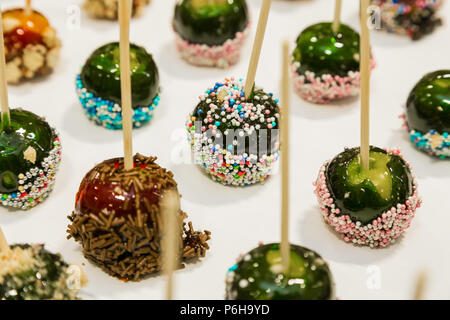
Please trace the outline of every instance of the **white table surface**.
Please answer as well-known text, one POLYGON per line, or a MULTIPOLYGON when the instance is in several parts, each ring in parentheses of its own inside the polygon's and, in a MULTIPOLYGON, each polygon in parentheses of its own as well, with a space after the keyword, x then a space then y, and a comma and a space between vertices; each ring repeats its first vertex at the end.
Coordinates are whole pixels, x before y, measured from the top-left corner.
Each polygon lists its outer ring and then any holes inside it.
MULTIPOLYGON (((359 142, 359 100, 353 99, 331 105, 319 106, 305 102, 292 93, 291 140, 291 242, 314 249, 328 261, 335 278, 337 294, 341 299, 406 299, 411 298, 418 272, 425 269, 428 273, 426 299, 450 299, 450 252, 448 248, 450 217, 449 187, 450 179, 450 162, 433 159, 413 149, 398 117, 412 87, 425 73, 439 69, 449 68, 450 34, 450 5, 447 1, 441 11, 442 16, 447 15, 445 25, 432 34, 417 42, 401 37, 373 31, 372 46, 378 65, 373 74, 371 101, 372 144, 382 147, 400 147, 415 169, 423 202, 410 228, 396 244, 386 249, 374 249, 355 247, 340 240, 322 221, 312 184, 322 163, 342 151, 345 146, 356 146, 359 142)), ((160 72, 162 91, 161 102, 150 125, 134 131, 134 151, 159 157, 159 164, 173 171, 183 197, 182 208, 188 213, 196 228, 212 230, 211 249, 204 260, 176 273, 176 299, 224 299, 225 273, 239 255, 255 247, 259 241, 270 242, 279 241, 280 177, 277 173, 266 184, 240 189, 225 187, 210 180, 190 163, 190 151, 185 138, 184 124, 187 115, 197 103, 197 97, 206 87, 227 76, 245 77, 252 42, 247 40, 240 63, 228 70, 197 68, 186 64, 177 56, 171 24, 175 0, 153 0, 141 18, 132 20, 131 39, 153 53, 160 72)), ((34 0, 34 6, 49 18, 63 41, 60 64, 50 77, 10 88, 10 104, 14 107, 23 107, 45 117, 60 131, 63 148, 63 157, 55 188, 49 199, 30 211, 11 213, 0 207, 0 223, 10 242, 44 242, 51 251, 61 252, 68 262, 83 264, 90 282, 80 295, 86 299, 160 299, 164 297, 164 278, 156 277, 137 283, 123 283, 107 275, 84 259, 79 245, 66 239, 67 216, 73 211, 75 194, 85 173, 102 160, 122 155, 121 131, 113 132, 94 125, 85 117, 74 90, 74 80, 86 58, 99 46, 118 39, 118 23, 93 20, 81 12, 80 29, 73 28, 74 13, 81 0, 34 0)), ((288 39, 294 41, 299 32, 311 24, 333 18, 332 0, 284 1, 274 0, 257 76, 257 84, 272 92, 279 93, 281 54, 281 40, 288 39)), ((355 0, 345 0, 341 19, 358 30, 358 7, 355 0)), ((248 0, 253 22, 252 39, 255 30, 260 0, 248 0)), ((10 0, 3 7, 9 7, 25 2, 10 0)))

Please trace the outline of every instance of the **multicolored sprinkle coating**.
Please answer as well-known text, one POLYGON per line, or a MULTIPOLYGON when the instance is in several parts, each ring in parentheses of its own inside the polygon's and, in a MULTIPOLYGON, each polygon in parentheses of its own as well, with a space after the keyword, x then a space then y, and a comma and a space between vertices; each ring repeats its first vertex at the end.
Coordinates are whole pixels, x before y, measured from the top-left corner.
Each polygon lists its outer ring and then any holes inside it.
MULTIPOLYGON (((314 182, 315 189, 315 193, 318 199, 324 220, 341 236, 344 241, 363 246, 370 246, 371 248, 386 247, 393 243, 410 225, 411 221, 415 215, 415 210, 421 206, 421 201, 417 191, 417 183, 413 175, 413 193, 405 203, 400 203, 383 213, 377 218, 370 223, 364 224, 359 221, 353 221, 349 215, 341 215, 341 210, 336 206, 327 186, 326 175, 326 171, 329 161, 327 161, 321 168, 316 182, 314 182)), ((387 152, 403 158, 399 149, 392 149, 387 152)), ((405 161, 411 171, 411 165, 405 161)))
POLYGON ((382 29, 385 29, 389 33, 394 33, 408 36, 414 40, 417 40, 430 33, 438 26, 442 24, 441 18, 436 17, 436 12, 442 4, 442 0, 412 0, 408 1, 392 0, 372 0, 372 4, 380 7, 381 15, 382 29))
POLYGON ((240 51, 243 44, 249 33, 250 27, 250 23, 243 32, 237 32, 235 38, 227 40, 224 44, 216 46, 211 46, 204 44, 194 44, 182 38, 175 31, 176 39, 176 46, 182 58, 183 59, 190 64, 197 66, 227 68, 237 63, 240 56, 240 51))
POLYGON ((420 150, 430 155, 438 157, 442 159, 450 158, 450 134, 446 132, 442 135, 433 129, 425 134, 423 134, 414 130, 410 130, 409 135, 412 143, 420 150))
POLYGON ((55 182, 56 174, 58 170, 61 159, 61 149, 62 149, 59 137, 55 129, 52 129, 56 137, 53 143, 53 149, 49 151, 48 156, 39 164, 27 171, 18 175, 19 181, 18 192, 10 193, 0 193, 0 204, 7 207, 25 210, 31 209, 48 197, 53 188, 55 182))
POLYGON ((238 80, 231 78, 216 84, 199 97, 200 101, 194 111, 189 117, 187 122, 188 138, 193 151, 195 164, 200 165, 213 180, 225 185, 246 186, 265 181, 271 174, 273 167, 279 156, 278 127, 279 112, 278 99, 260 89, 255 89, 249 99, 245 99, 242 79, 238 80))
MULTIPOLYGON (((85 87, 81 79, 80 75, 77 75, 76 80, 76 89, 78 97, 88 118, 97 124, 111 130, 122 130, 122 116, 121 112, 122 110, 120 104, 96 96, 85 87)), ((136 108, 133 108, 133 127, 138 128, 149 122, 152 118, 154 110, 158 105, 160 100, 159 94, 154 99, 152 104, 147 106, 140 106, 136 108)))
POLYGON ((403 126, 408 132, 411 142, 420 150, 432 156, 438 157, 442 159, 450 158, 450 133, 446 132, 441 134, 435 130, 431 130, 424 134, 418 131, 409 128, 405 119, 406 118, 405 114, 398 116, 404 120, 403 126))

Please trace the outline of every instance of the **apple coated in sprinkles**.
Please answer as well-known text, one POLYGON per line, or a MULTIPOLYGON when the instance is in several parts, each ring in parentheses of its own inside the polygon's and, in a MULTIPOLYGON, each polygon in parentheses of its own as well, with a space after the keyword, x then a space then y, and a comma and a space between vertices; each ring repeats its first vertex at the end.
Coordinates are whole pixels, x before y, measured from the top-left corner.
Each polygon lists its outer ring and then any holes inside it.
POLYGON ((245 99, 242 79, 238 80, 231 78, 222 82, 218 82, 199 97, 200 102, 189 117, 187 122, 188 138, 192 148, 195 163, 201 166, 208 176, 215 181, 225 185, 242 186, 263 182, 270 176, 274 165, 279 156, 278 128, 279 124, 279 112, 278 99, 258 88, 254 89, 249 99, 245 99))
POLYGON ((61 144, 57 131, 53 128, 42 118, 31 112, 21 109, 10 109, 10 122, 5 126, 5 120, 0 123, 1 130, 0 135, 0 204, 10 208, 26 210, 32 208, 47 198, 53 188, 61 159, 61 144))
MULTIPOLYGON (((328 103, 335 100, 358 95, 360 91, 359 53, 360 45, 360 38, 358 33, 350 27, 342 23, 340 23, 335 33, 332 28, 332 23, 319 23, 310 26, 301 32, 296 41, 296 47, 292 55, 292 62, 291 69, 295 91, 303 99, 310 102, 321 104, 328 103)), ((371 58, 371 69, 375 68, 375 61, 371 58)))
POLYGON ((211 0, 207 1, 199 0, 181 0, 176 4, 173 21, 173 26, 176 37, 176 46, 182 58, 189 63, 196 66, 227 68, 235 64, 239 60, 241 48, 248 35, 250 28, 247 5, 245 0, 211 0))
POLYGON ((427 74, 418 82, 410 93, 406 105, 406 114, 402 117, 405 119, 404 126, 408 132, 412 143, 420 150, 430 155, 442 159, 446 159, 450 158, 450 70, 439 70, 427 74))
POLYGON ((398 149, 387 150, 371 147, 370 152, 370 169, 362 172, 359 160, 359 148, 348 149, 334 158, 331 162, 327 162, 321 167, 318 178, 314 184, 317 197, 324 220, 346 241, 358 245, 374 247, 386 247, 393 243, 410 225, 416 211, 421 205, 421 200, 418 195, 416 179, 412 173, 410 164, 406 162, 398 149))
MULTIPOLYGON (((112 276, 127 281, 139 281, 161 270, 160 243, 163 227, 161 208, 161 200, 167 191, 173 190, 177 191, 177 186, 172 173, 158 165, 155 157, 147 157, 137 154, 134 158, 134 169, 125 171, 123 158, 106 160, 89 171, 81 183, 76 198, 75 211, 68 217, 71 222, 68 228, 68 238, 73 238, 82 245, 84 256, 93 263, 112 276)), ((194 230, 190 221, 187 225, 183 222, 187 215, 180 210, 178 218, 183 228, 180 232, 179 236, 183 245, 180 251, 183 261, 190 261, 204 257, 209 247, 207 242, 212 234, 208 231, 200 232, 194 230)))
POLYGON ((431 33, 438 27, 442 25, 442 20, 437 14, 438 10, 441 6, 443 2, 442 0, 372 0, 372 4, 380 8, 382 25, 380 29, 392 33, 409 36, 413 40, 418 40, 431 33))
MULTIPOLYGON (((108 129, 115 130, 122 130, 122 116, 120 82, 120 68, 116 68, 120 63, 119 43, 113 42, 102 46, 95 50, 87 60, 80 73, 76 78, 76 90, 78 97, 87 117, 95 123, 108 129)), ((159 72, 151 54, 146 51, 145 48, 132 44, 130 46, 130 68, 131 72, 133 124, 134 128, 138 128, 149 122, 152 119, 154 110, 159 104, 160 98, 159 93, 160 89, 159 84, 159 72)))

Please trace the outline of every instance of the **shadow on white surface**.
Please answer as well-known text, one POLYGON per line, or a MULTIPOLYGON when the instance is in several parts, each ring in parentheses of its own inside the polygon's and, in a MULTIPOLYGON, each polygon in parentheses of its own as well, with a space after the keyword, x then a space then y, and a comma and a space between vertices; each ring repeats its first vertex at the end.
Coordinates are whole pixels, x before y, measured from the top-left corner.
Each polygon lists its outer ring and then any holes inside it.
MULTIPOLYGON (((85 142, 97 144, 120 142, 123 138, 121 130, 110 130, 95 124, 87 118, 81 105, 77 100, 70 107, 65 110, 63 117, 63 126, 64 132, 68 133, 73 138, 82 142, 85 142)), ((137 136, 147 130, 154 118, 149 123, 140 128, 133 130, 133 136, 137 136)))
POLYGON ((244 187, 225 186, 219 183, 215 182, 206 175, 198 165, 181 164, 171 166, 170 169, 174 174, 177 181, 190 181, 190 185, 183 184, 179 185, 179 190, 182 196, 191 202, 195 203, 199 203, 207 205, 215 205, 219 206, 223 203, 229 204, 240 200, 243 201, 252 197, 256 196, 267 183, 270 183, 271 178, 264 184, 255 185, 244 187))
POLYGON ((319 207, 313 207, 305 213, 300 221, 300 236, 302 240, 301 245, 305 246, 317 252, 326 260, 330 260, 345 263, 364 265, 375 263, 379 263, 383 260, 394 254, 399 246, 402 238, 397 239, 395 244, 387 248, 375 249, 371 249, 368 247, 358 247, 343 241, 333 229, 323 221, 319 207))
POLYGON ((315 104, 304 100, 297 95, 292 96, 292 104, 291 111, 294 116, 314 120, 318 120, 332 118, 330 119, 337 118, 347 116, 353 109, 357 108, 359 97, 351 97, 335 101, 328 104, 315 104))
MULTIPOLYGON (((137 282, 133 281, 125 282, 109 275, 100 268, 84 258, 82 255, 81 247, 78 247, 75 253, 80 256, 74 260, 82 260, 84 265, 79 264, 85 273, 88 279, 88 283, 86 287, 81 289, 79 295, 82 299, 93 300, 103 299, 114 294, 115 291, 119 297, 125 292, 134 299, 149 299, 150 296, 141 295, 138 293, 146 288, 161 288, 165 282, 165 278, 163 274, 159 272, 151 275, 137 282)), ((207 263, 208 253, 205 258, 185 263, 185 268, 175 271, 175 277, 179 277, 178 282, 182 281, 182 278, 192 276, 195 270, 199 268, 205 263, 207 263)), ((164 298, 164 291, 160 291, 160 298, 164 298)), ((74 259, 70 261, 73 263, 74 259)), ((154 298, 156 296, 150 295, 154 298)))

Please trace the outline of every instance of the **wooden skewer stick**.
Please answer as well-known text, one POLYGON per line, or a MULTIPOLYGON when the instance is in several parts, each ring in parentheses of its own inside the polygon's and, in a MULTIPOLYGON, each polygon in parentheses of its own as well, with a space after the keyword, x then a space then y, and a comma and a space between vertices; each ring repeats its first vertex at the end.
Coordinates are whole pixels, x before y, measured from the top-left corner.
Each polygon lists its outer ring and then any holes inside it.
POLYGON ((2 121, 2 129, 6 128, 9 124, 10 120, 10 115, 8 97, 7 85, 6 74, 6 68, 5 49, 4 45, 3 26, 2 16, 0 13, 0 98, 2 121))
POLYGON ((122 115, 123 131, 124 153, 124 164, 125 170, 129 170, 133 169, 132 132, 133 127, 132 120, 132 103, 131 86, 130 63, 130 42, 129 37, 130 29, 131 7, 131 0, 119 0, 120 44, 120 64, 121 86, 121 101, 122 115))
POLYGON ((32 0, 26 0, 25 10, 24 10, 26 15, 30 15, 32 14, 31 1, 32 0))
POLYGON ((7 242, 3 232, 0 226, 0 253, 3 253, 8 254, 11 250, 7 242))
POLYGON ((166 300, 173 300, 174 283, 173 274, 177 267, 179 262, 179 246, 180 226, 178 216, 180 206, 178 193, 174 191, 168 191, 164 197, 162 206, 163 212, 163 223, 164 233, 162 241, 162 256, 164 274, 167 276, 166 291, 166 300))
POLYGON ((423 300, 425 290, 427 279, 427 273, 424 271, 423 271, 419 273, 416 285, 414 296, 414 300, 423 300))
POLYGON ((338 30, 340 23, 341 12, 342 6, 342 0, 336 0, 335 7, 334 18, 333 22, 332 27, 333 32, 336 33, 338 30))
POLYGON ((263 0, 263 2, 260 13, 257 29, 255 37, 251 56, 248 69, 246 81, 244 88, 245 97, 248 98, 252 91, 255 82, 255 78, 260 56, 262 46, 263 42, 268 19, 268 17, 271 5, 271 0, 263 0))
POLYGON ((289 188, 289 152, 290 148, 289 143, 289 124, 290 90, 289 65, 290 61, 289 56, 289 42, 285 41, 283 44, 282 75, 282 93, 281 124, 280 128, 281 132, 281 136, 282 156, 281 160, 282 172, 282 186, 281 190, 282 194, 281 218, 281 255, 283 268, 285 272, 289 272, 290 260, 289 224, 289 201, 290 197, 289 188))
POLYGON ((361 144, 360 148, 361 158, 361 166, 364 171, 369 169, 370 134, 370 36, 369 29, 367 24, 368 20, 368 12, 369 0, 361 0, 361 15, 360 19, 361 27, 360 59, 361 106, 361 144))

